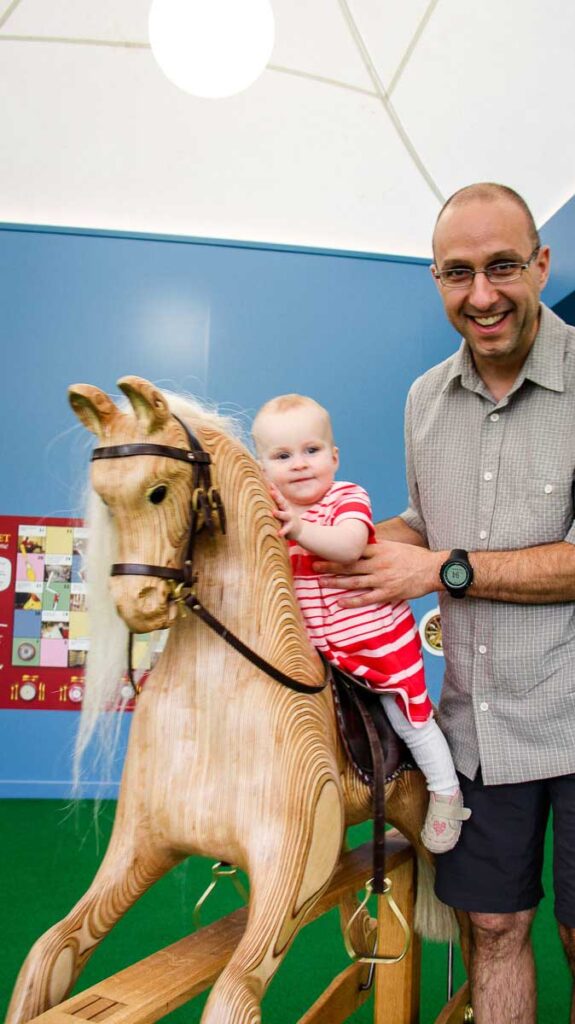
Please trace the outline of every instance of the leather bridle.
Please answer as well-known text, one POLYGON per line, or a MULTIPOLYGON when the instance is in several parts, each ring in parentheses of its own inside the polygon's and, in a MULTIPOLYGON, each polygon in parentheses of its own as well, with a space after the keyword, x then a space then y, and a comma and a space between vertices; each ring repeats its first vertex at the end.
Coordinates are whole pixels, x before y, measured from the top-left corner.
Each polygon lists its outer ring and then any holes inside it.
MULTIPOLYGON (((132 575, 154 576, 174 583, 171 599, 186 607, 236 650, 277 682, 299 693, 312 694, 321 692, 327 684, 328 678, 319 686, 301 683, 276 668, 245 644, 202 605, 194 591, 197 576, 192 569, 196 535, 204 526, 212 536, 217 524, 222 533, 226 534, 226 514, 219 491, 213 485, 210 467, 212 462, 210 454, 203 449, 198 439, 180 418, 172 414, 184 430, 188 439, 189 449, 150 443, 134 443, 94 448, 91 461, 145 455, 165 457, 182 461, 192 466, 193 473, 188 544, 182 568, 136 563, 114 563, 111 568, 111 576, 132 575)), ((132 664, 132 647, 133 633, 129 633, 129 678, 136 694, 141 690, 134 678, 132 664)))

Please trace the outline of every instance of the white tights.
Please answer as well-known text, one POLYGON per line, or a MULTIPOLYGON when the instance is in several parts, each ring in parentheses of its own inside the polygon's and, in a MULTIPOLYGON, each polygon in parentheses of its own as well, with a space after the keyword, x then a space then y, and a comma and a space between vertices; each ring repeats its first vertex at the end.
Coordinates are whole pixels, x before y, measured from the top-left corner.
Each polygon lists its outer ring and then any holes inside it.
POLYGON ((415 728, 397 704, 393 694, 381 694, 380 698, 392 727, 399 737, 405 742, 426 779, 428 790, 443 795, 451 795, 459 789, 459 784, 455 769, 447 742, 434 717, 424 724, 415 728))

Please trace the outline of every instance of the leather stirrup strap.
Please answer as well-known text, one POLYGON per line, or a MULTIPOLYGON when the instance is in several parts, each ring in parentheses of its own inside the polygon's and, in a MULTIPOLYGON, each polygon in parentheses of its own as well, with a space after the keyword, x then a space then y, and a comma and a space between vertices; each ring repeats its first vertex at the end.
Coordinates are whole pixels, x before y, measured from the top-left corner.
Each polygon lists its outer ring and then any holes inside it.
POLYGON ((373 892, 379 895, 383 894, 385 889, 385 754, 376 727, 367 707, 361 699, 352 689, 351 694, 363 722, 369 743, 372 760, 373 772, 373 892))

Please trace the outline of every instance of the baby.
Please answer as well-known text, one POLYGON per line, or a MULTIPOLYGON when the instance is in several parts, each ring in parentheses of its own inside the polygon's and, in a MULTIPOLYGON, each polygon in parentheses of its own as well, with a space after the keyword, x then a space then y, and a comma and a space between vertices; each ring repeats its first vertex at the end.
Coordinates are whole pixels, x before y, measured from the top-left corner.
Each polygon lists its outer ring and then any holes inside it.
POLYGON ((252 430, 256 451, 277 507, 276 516, 282 525, 279 532, 288 542, 296 592, 311 643, 328 659, 348 673, 357 675, 379 694, 393 729, 405 742, 426 779, 431 796, 421 839, 430 852, 441 853, 453 848, 459 838, 462 822, 471 815, 464 805, 449 747, 433 716, 432 706, 425 685, 423 663, 418 631, 411 611, 406 603, 371 605, 357 610, 340 607, 341 591, 324 586, 312 565, 317 558, 347 563, 359 558, 368 543, 376 543, 369 496, 359 485, 334 480, 339 461, 328 412, 311 398, 290 393, 270 400, 257 412, 252 430))

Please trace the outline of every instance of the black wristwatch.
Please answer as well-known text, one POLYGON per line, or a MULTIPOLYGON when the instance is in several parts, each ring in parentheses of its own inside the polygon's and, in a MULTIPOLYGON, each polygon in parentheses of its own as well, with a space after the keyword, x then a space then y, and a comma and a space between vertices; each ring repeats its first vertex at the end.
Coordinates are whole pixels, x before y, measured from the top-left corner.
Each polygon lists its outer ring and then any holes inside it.
POLYGON ((469 561, 467 552, 462 549, 455 549, 451 551, 448 559, 442 564, 439 575, 442 583, 448 592, 452 597, 460 598, 464 597, 467 590, 473 581, 473 569, 469 561))

